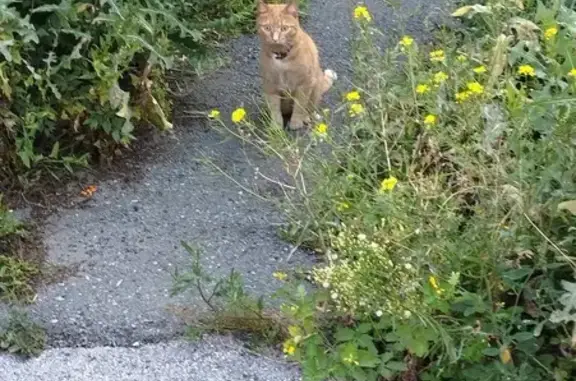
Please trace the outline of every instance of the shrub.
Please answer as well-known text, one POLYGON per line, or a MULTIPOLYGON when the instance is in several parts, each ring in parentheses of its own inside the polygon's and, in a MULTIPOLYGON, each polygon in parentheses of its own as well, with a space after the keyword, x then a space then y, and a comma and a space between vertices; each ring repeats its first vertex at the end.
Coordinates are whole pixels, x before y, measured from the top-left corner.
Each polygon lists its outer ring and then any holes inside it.
POLYGON ((135 126, 147 121, 164 130, 170 128, 170 102, 166 96, 165 71, 178 62, 177 58, 185 54, 192 59, 206 52, 216 38, 246 24, 253 5, 249 0, 198 0, 190 2, 181 0, 106 0, 102 1, 56 0, 42 2, 5 0, 0 3, 0 121, 0 175, 3 180, 16 174, 55 165, 62 165, 71 170, 74 165, 84 165, 96 154, 108 157, 118 145, 128 145, 135 137, 135 126))
POLYGON ((16 247, 20 246, 21 242, 27 235, 25 228, 21 222, 13 215, 12 211, 8 210, 2 202, 2 194, 0 194, 0 300, 6 300, 10 302, 22 301, 27 302, 31 301, 35 294, 32 285, 36 276, 40 273, 38 267, 34 264, 23 259, 16 258, 14 254, 17 250, 16 247))
POLYGON ((573 379, 576 348, 575 286, 576 160, 574 96, 576 89, 574 11, 560 3, 491 2, 457 9, 455 16, 472 18, 461 31, 444 30, 431 50, 418 44, 411 36, 401 36, 383 54, 372 39, 376 35, 368 8, 360 5, 354 12, 358 24, 355 46, 356 88, 345 96, 346 126, 332 129, 328 120, 317 125, 310 138, 290 138, 279 128, 259 129, 248 121, 240 121, 243 130, 229 130, 259 148, 282 159, 294 181, 283 186, 288 201, 283 206, 291 223, 284 233, 293 240, 325 254, 327 260, 312 272, 316 290, 295 292, 292 284, 283 292, 285 315, 299 324, 285 345, 286 353, 301 362, 306 380, 338 379, 343 380, 566 380, 573 379))
POLYGON ((10 353, 22 355, 26 357, 39 355, 45 347, 46 343, 46 333, 43 327, 42 327, 30 319, 27 313, 15 310, 11 310, 7 323, 0 326, 0 349, 10 353))

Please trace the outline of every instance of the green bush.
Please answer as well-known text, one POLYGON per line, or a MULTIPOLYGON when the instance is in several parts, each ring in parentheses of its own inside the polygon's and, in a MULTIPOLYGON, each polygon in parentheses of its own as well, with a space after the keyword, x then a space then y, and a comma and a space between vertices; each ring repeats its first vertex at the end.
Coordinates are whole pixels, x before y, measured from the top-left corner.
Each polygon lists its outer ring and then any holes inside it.
POLYGON ((46 333, 44 328, 31 320, 27 313, 15 310, 11 310, 6 324, 0 324, 0 350, 4 350, 13 354, 18 354, 27 357, 39 355, 44 350, 46 343, 46 333))
POLYGON ((576 371, 576 138, 574 105, 576 90, 576 11, 558 2, 506 2, 498 0, 459 9, 454 15, 470 19, 460 31, 444 30, 431 50, 419 45, 411 36, 398 36, 394 46, 382 53, 372 39, 380 33, 374 29, 368 8, 356 7, 357 30, 354 63, 357 87, 345 95, 346 126, 331 127, 328 119, 315 127, 311 137, 292 139, 281 129, 270 128, 263 131, 247 121, 239 122, 250 132, 234 134, 284 161, 293 181, 282 185, 287 199, 283 206, 291 222, 285 234, 296 242, 326 254, 326 262, 313 270, 312 278, 318 287, 310 293, 289 283, 281 295, 286 301, 282 311, 296 324, 289 329, 292 336, 284 345, 285 352, 302 363, 305 380, 506 380, 533 381, 573 379, 576 371))
POLYGON ((20 301, 29 302, 33 300, 35 293, 32 285, 36 277, 39 273, 39 269, 35 264, 19 258, 14 258, 14 253, 20 245, 22 240, 27 236, 25 228, 21 222, 13 215, 12 211, 8 210, 2 202, 2 194, 0 194, 0 300, 15 302, 20 301))
POLYGON ((239 28, 252 18, 252 0, 197 0, 192 2, 181 0, 105 0, 99 1, 57 0, 39 2, 34 0, 1 0, 0 8, 0 178, 5 179, 25 171, 59 165, 71 170, 74 165, 84 165, 96 155, 108 156, 118 145, 128 145, 134 138, 136 126, 147 121, 162 129, 170 129, 170 103, 166 95, 165 72, 186 55, 192 59, 206 53, 218 38, 239 28))

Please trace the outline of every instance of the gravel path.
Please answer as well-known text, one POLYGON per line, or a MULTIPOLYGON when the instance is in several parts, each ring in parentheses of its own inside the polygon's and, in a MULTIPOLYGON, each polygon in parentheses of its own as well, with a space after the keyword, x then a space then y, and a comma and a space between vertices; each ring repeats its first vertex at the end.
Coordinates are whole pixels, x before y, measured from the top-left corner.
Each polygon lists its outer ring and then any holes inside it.
POLYGON ((40 357, 24 362, 16 358, 8 357, 0 362, 0 372, 2 380, 35 381, 219 381, 299 381, 298 372, 294 365, 288 365, 277 359, 251 355, 241 348, 239 343, 229 340, 209 339, 197 344, 193 343, 173 342, 165 344, 153 344, 136 349, 130 348, 67 348, 45 351, 40 357))
MULTIPOLYGON (((275 176, 275 168, 267 159, 245 149, 237 142, 223 140, 199 119, 179 119, 176 124, 176 139, 164 139, 154 152, 154 158, 143 164, 145 174, 141 180, 128 184, 113 180, 99 184, 99 190, 86 207, 74 210, 62 209, 50 218, 44 231, 49 263, 78 267, 78 272, 62 282, 42 288, 36 303, 30 307, 32 317, 46 326, 51 348, 40 357, 24 364, 10 357, 0 355, 0 373, 5 381, 58 380, 291 380, 295 377, 292 368, 258 357, 254 358, 212 339, 195 345, 175 342, 182 332, 182 326, 167 309, 173 304, 186 303, 201 309, 201 303, 191 297, 170 299, 171 271, 188 265, 189 259, 180 245, 181 239, 198 244, 205 250, 205 264, 211 270, 223 274, 234 268, 243 273, 248 287, 258 293, 270 293, 278 285, 271 275, 276 269, 310 264, 312 257, 303 252, 297 251, 288 264, 285 260, 292 247, 278 238, 275 230, 281 219, 271 206, 239 188, 212 168, 199 162, 204 154, 239 182, 252 189, 255 183, 260 191, 273 194, 275 187, 255 177, 255 167, 275 176)), ((195 83, 185 109, 192 111, 219 108, 225 116, 241 103, 255 113, 260 83, 257 74, 257 39, 251 35, 231 42, 228 49, 233 61, 231 65, 195 83)), ((317 40, 324 68, 336 69, 340 79, 338 86, 331 93, 329 102, 335 102, 350 83, 350 24, 351 3, 347 0, 311 0, 306 30, 317 40)), ((446 9, 442 0, 403 0, 400 14, 414 14, 408 20, 408 31, 425 38, 433 25, 425 21, 446 9)), ((366 3, 385 32, 391 32, 399 19, 381 0, 370 0, 366 3)))

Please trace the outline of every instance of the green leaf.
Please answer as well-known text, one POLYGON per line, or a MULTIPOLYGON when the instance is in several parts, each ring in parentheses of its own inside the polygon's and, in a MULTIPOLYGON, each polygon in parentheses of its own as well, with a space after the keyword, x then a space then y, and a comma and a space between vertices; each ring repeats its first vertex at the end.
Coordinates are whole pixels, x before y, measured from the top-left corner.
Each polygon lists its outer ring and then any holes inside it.
POLYGON ((511 281, 515 281, 520 280, 532 273, 533 269, 528 267, 524 267, 526 268, 522 268, 511 270, 504 272, 503 277, 511 281))
POLYGON ((380 362, 378 357, 377 354, 375 354, 365 350, 361 350, 359 351, 358 352, 358 361, 361 367, 374 368, 378 366, 380 362))
POLYGON ((335 334, 335 338, 337 342, 345 342, 353 340, 353 339, 355 335, 355 331, 349 328, 339 328, 335 334))
POLYGON ((2 40, 4 41, 0 41, 0 52, 8 62, 12 62, 13 58, 9 48, 16 42, 13 40, 2 40))
POLYGON ((386 363, 394 357, 394 354, 391 352, 387 352, 382 355, 381 356, 381 361, 382 363, 386 363))
POLYGON ((354 380, 359 381, 366 381, 368 380, 366 372, 361 368, 357 367, 356 367, 351 370, 351 374, 354 380))
POLYGON ((482 352, 484 355, 492 357, 499 356, 500 352, 499 348, 489 347, 491 348, 485 348, 482 352))
POLYGON ((367 333, 372 330, 372 324, 370 323, 362 323, 355 329, 360 333, 367 333))
POLYGON ((529 340, 534 338, 534 334, 531 332, 518 332, 512 336, 512 339, 517 342, 521 342, 529 340))
POLYGON ((49 157, 53 159, 57 159, 59 154, 60 143, 57 141, 53 146, 49 157))
POLYGON ((392 361, 386 364, 386 366, 387 368, 392 370, 401 372, 402 371, 406 371, 407 369, 407 367, 405 363, 403 362, 396 361, 392 361))

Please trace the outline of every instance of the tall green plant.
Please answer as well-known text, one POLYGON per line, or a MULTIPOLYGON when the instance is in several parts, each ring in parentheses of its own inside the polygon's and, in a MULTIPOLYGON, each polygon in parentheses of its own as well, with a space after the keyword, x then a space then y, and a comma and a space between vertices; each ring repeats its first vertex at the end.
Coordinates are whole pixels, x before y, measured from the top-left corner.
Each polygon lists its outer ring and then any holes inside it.
POLYGON ((293 181, 282 185, 286 199, 284 208, 291 223, 286 235, 325 254, 326 261, 313 270, 314 291, 288 286, 283 311, 296 324, 284 346, 286 354, 301 362, 306 380, 509 380, 534 381, 574 379, 576 349, 574 288, 576 268, 576 147, 575 143, 576 43, 573 38, 575 11, 556 1, 525 9, 523 2, 493 1, 458 9, 454 16, 478 18, 466 30, 441 32, 433 48, 423 46, 410 36, 399 36, 384 53, 373 39, 376 34, 370 11, 362 4, 353 11, 358 26, 354 43, 356 87, 344 96, 345 126, 332 128, 328 117, 314 127, 311 136, 294 139, 278 128, 258 129, 249 121, 240 119, 241 129, 228 130, 255 146, 282 159, 293 181))

